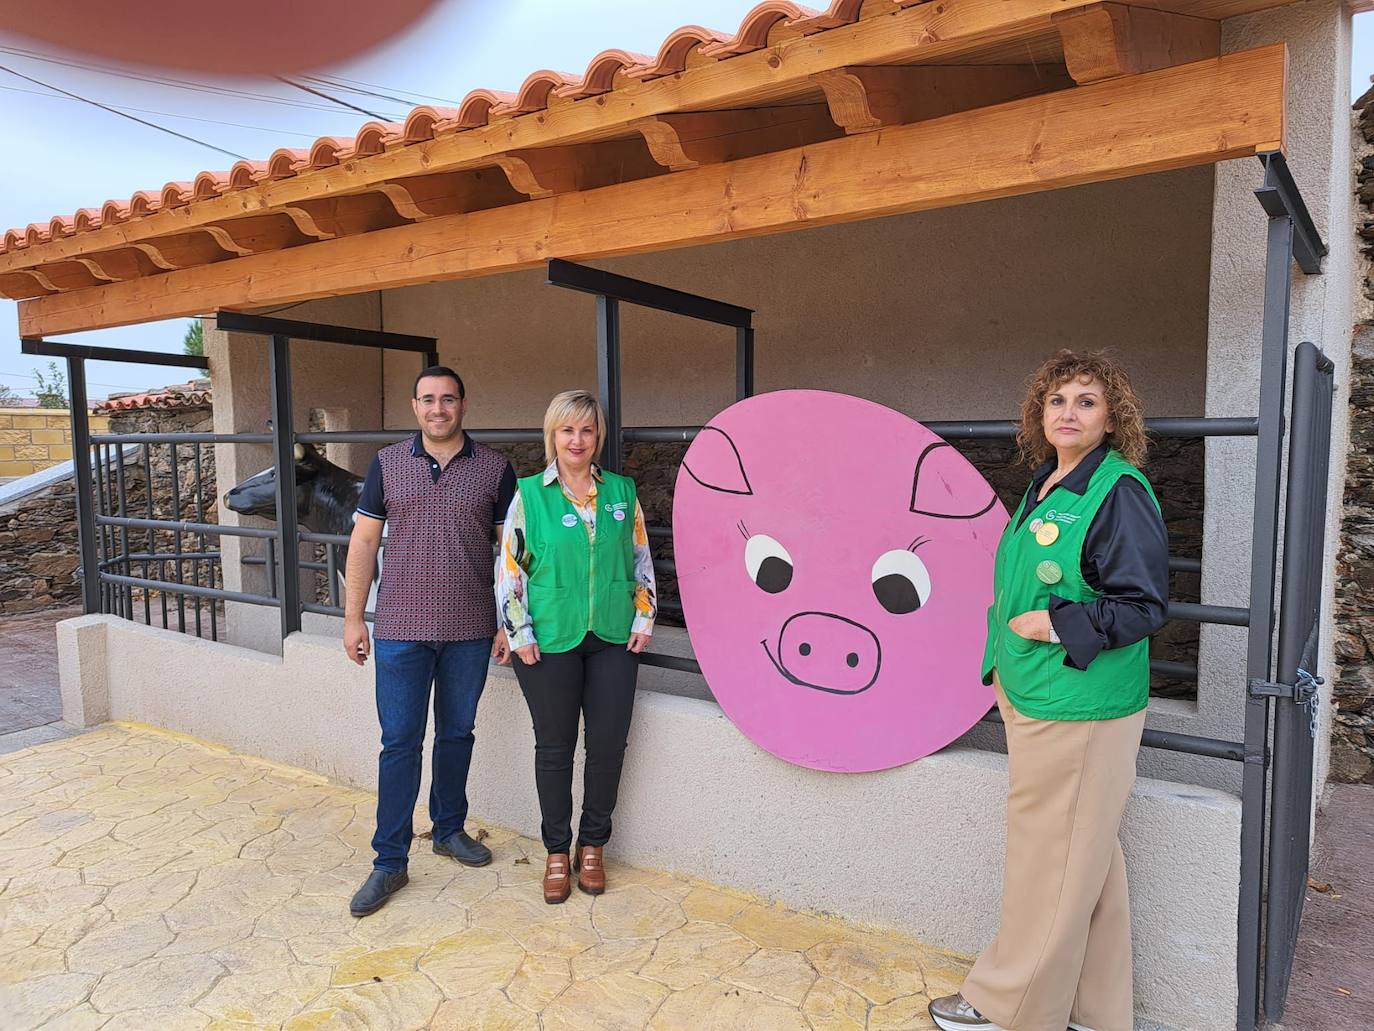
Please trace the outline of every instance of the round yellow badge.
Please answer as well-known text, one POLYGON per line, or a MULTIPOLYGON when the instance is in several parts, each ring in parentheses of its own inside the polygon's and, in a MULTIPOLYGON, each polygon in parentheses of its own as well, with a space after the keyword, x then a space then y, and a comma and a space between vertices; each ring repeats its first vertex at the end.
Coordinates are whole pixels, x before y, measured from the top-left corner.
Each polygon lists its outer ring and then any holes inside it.
POLYGON ((1058 538, 1060 534, 1060 530, 1058 524, 1053 522, 1046 522, 1039 529, 1035 531, 1035 536, 1038 543, 1043 546, 1048 546, 1054 543, 1058 538))

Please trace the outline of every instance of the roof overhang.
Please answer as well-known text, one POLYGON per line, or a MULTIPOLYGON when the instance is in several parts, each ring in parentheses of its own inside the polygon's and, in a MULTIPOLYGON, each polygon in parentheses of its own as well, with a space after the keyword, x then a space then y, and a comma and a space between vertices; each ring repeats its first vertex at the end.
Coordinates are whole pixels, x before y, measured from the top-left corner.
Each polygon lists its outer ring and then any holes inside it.
POLYGON ((822 27, 791 4, 767 3, 754 10, 794 8, 729 40, 691 41, 676 58, 669 38, 654 67, 680 59, 682 70, 636 77, 627 57, 588 95, 595 73, 558 85, 537 72, 500 117, 467 101, 459 113, 417 108, 403 127, 366 127, 355 140, 219 176, 206 172, 187 188, 167 186, 160 211, 139 215, 107 209, 108 218, 10 240, 0 256, 0 292, 20 300, 21 334, 37 336, 534 267, 553 255, 584 260, 961 204, 1283 149, 1287 51, 1280 45, 1217 58, 1220 17, 1275 4, 1264 0, 1154 0, 1148 3, 1103 3, 1072 0, 941 0, 874 12, 875 3, 835 1, 822 27))

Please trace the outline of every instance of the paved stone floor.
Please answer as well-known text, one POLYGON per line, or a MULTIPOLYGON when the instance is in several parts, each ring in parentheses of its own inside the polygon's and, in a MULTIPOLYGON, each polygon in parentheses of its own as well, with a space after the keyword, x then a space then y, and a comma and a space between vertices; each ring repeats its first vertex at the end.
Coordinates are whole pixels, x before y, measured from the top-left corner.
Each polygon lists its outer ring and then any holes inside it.
POLYGON ((147 728, 114 725, 0 756, 0 1029, 54 1028, 159 1031, 184 1028, 552 1029, 927 1029, 926 998, 955 990, 968 967, 964 959, 830 918, 793 912, 688 879, 608 862, 609 891, 595 900, 576 891, 564 906, 545 906, 540 893, 543 851, 538 843, 498 828, 486 828, 494 864, 476 871, 437 856, 419 839, 410 864, 411 884, 375 915, 357 921, 347 913, 347 899, 369 869, 374 797, 307 773, 147 728))
POLYGON ((73 729, 62 723, 54 624, 59 620, 81 614, 80 607, 0 618, 0 753, 63 737, 73 729))
POLYGON ((1308 890, 1283 1026, 1286 1031, 1317 1031, 1374 1028, 1374 786, 1363 784, 1329 784, 1317 823, 1317 839, 1310 866, 1310 883, 1327 890, 1308 890))

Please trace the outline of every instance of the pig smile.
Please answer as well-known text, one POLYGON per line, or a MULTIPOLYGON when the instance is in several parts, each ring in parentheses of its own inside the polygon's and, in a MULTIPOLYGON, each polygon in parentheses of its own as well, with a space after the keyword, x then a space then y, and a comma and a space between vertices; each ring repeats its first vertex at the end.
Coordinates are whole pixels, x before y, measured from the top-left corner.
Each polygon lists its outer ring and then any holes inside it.
POLYGON ((831 694, 855 695, 866 691, 876 682, 881 665, 881 644, 871 630, 852 620, 830 613, 812 611, 794 614, 785 622, 778 636, 777 656, 766 639, 760 642, 767 656, 781 675, 792 684, 831 694), (801 676, 790 667, 788 663, 805 663, 808 679, 801 676), (813 640, 821 642, 815 647, 811 644, 813 640))

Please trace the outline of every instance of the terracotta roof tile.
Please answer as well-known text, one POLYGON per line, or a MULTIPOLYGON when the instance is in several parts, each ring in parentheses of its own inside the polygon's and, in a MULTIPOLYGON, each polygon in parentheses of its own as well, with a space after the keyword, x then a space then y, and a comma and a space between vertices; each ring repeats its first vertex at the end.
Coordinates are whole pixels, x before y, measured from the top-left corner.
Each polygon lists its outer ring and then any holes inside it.
POLYGON ((153 409, 195 408, 210 406, 213 402, 213 396, 206 380, 191 383, 172 385, 144 392, 112 395, 109 399, 94 404, 93 411, 98 414, 108 414, 114 412, 153 409))
MULTIPOLYGON (((418 106, 400 123, 368 122, 352 138, 322 137, 307 149, 278 149, 264 161, 240 161, 228 171, 202 171, 190 182, 171 182, 159 190, 139 190, 126 202, 109 199, 97 212, 86 208, 70 219, 57 215, 46 225, 34 223, 23 230, 11 229, 4 234, 0 251, 10 251, 154 214, 164 208, 176 208, 276 180, 335 165, 344 159, 377 155, 389 149, 421 143, 443 135, 483 127, 494 118, 516 117, 546 109, 552 97, 576 100, 606 93, 621 80, 649 80, 683 72, 693 51, 708 59, 724 60, 765 47, 770 34, 779 24, 807 35, 851 23, 859 18, 864 0, 833 0, 823 12, 785 0, 764 0, 744 16, 736 32, 728 34, 694 25, 684 26, 668 34, 653 57, 612 48, 596 54, 581 75, 549 70, 532 72, 515 93, 480 88, 467 93, 457 108, 418 106)), ((892 0, 894 10, 928 0, 892 0)))

